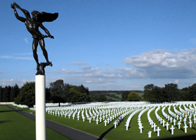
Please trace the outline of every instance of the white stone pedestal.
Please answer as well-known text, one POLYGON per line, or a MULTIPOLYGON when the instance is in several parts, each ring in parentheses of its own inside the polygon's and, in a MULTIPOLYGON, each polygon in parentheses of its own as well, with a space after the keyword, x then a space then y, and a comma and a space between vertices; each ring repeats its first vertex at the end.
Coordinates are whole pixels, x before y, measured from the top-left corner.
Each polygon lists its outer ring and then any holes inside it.
POLYGON ((36 112, 36 140, 46 140, 46 118, 45 113, 46 115, 45 110, 45 75, 36 75, 35 78, 35 96, 36 112))

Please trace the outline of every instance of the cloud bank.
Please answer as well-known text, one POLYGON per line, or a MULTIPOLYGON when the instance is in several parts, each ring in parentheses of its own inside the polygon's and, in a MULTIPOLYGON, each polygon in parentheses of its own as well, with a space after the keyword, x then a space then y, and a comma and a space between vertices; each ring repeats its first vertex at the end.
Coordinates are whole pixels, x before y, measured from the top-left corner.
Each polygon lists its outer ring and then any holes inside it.
POLYGON ((188 52, 181 52, 176 54, 172 54, 171 52, 164 50, 157 50, 149 52, 142 53, 141 55, 128 57, 124 59, 125 63, 128 65, 132 65, 136 67, 136 69, 140 69, 143 70, 146 77, 151 78, 169 78, 173 79, 177 78, 184 79, 188 78, 192 78, 196 77, 195 65, 196 59, 196 49, 194 49, 188 52))
MULTIPOLYGON (((139 55, 127 57, 123 59, 126 64, 124 68, 111 68, 105 69, 97 68, 84 62, 73 62, 66 65, 74 65, 79 66, 73 69, 68 69, 64 68, 57 70, 49 72, 47 70, 47 88, 50 83, 55 81, 59 79, 63 79, 65 83, 77 85, 82 85, 89 87, 90 90, 117 90, 138 89, 142 89, 147 84, 154 83, 159 86, 163 86, 169 82, 172 82, 178 84, 182 87, 190 86, 194 82, 194 78, 196 78, 196 64, 195 66, 196 58, 196 49, 193 50, 175 53, 171 53, 170 51, 164 50, 156 50, 148 52, 145 52, 139 55)), ((1 85, 5 85, 9 84, 13 85, 18 82, 20 84, 27 82, 23 80, 17 80, 13 79, 9 80, 5 79, 0 81, 1 85)), ((31 81, 33 80, 26 80, 31 81)))

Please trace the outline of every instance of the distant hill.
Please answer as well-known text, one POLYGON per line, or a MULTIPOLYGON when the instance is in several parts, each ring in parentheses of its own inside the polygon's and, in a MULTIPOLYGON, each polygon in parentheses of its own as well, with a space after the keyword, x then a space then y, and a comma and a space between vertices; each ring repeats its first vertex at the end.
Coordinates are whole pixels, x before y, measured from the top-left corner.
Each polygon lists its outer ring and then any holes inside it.
POLYGON ((121 96, 122 92, 129 91, 130 92, 135 91, 141 98, 143 94, 143 91, 139 90, 119 90, 121 91, 117 90, 101 90, 103 91, 99 90, 94 90, 96 91, 89 91, 90 93, 90 95, 100 94, 104 94, 107 98, 108 101, 121 101, 121 96))

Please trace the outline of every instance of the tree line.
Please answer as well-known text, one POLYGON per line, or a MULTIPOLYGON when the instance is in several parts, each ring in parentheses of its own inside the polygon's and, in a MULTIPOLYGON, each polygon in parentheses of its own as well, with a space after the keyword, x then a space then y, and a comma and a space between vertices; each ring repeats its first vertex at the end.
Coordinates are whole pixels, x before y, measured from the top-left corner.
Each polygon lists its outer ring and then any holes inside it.
MULTIPOLYGON (((196 101, 196 83, 191 86, 182 89, 178 89, 178 85, 176 84, 171 83, 169 84, 165 84, 165 87, 159 87, 152 84, 149 84, 145 86, 144 87, 143 95, 141 97, 141 93, 139 95, 134 91, 118 91, 119 95, 121 93, 121 101, 140 101, 161 102, 184 101, 196 101)), ((58 103, 63 102, 81 103, 88 102, 98 102, 109 101, 104 93, 102 92, 94 91, 91 95, 88 88, 81 85, 80 86, 72 85, 66 83, 65 84, 63 80, 59 79, 54 82, 51 82, 49 87, 45 89, 46 93, 46 102, 58 103)), ((31 108, 35 103, 35 82, 26 82, 20 89, 16 83, 13 87, 9 86, 5 86, 4 89, 1 85, 0 88, 0 102, 13 102, 13 101, 18 104, 23 104, 27 105, 31 108)), ((142 91, 138 91, 139 94, 142 91)), ((110 91, 108 91, 108 95, 110 91)))
POLYGON ((186 87, 182 89, 178 89, 178 85, 176 84, 171 83, 169 84, 165 84, 165 87, 160 87, 156 86, 153 84, 149 84, 144 86, 143 96, 142 94, 141 98, 137 93, 133 91, 133 92, 126 91, 122 92, 122 96, 121 101, 141 101, 158 102, 164 102, 181 101, 196 101, 196 84, 191 85, 193 86, 186 87))
MULTIPOLYGON (((90 93, 88 88, 81 85, 80 86, 72 85, 66 83, 65 84, 63 80, 59 79, 54 82, 51 82, 49 87, 45 89, 46 101, 46 102, 51 103, 58 103, 63 102, 80 103, 84 103, 94 101, 106 101, 106 96, 101 94, 99 95, 90 96, 90 93)), ((20 89, 17 84, 13 87, 9 86, 5 86, 5 88, 4 88, 0 86, 0 102, 14 102, 17 104, 22 104, 27 105, 30 107, 32 107, 35 103, 35 82, 26 82, 20 89)))
POLYGON ((192 84, 194 85, 181 89, 182 90, 178 89, 178 85, 176 84, 171 83, 169 84, 165 84, 165 87, 159 87, 152 84, 149 84, 144 87, 144 92, 143 99, 144 101, 157 102, 164 102, 181 101, 196 101, 196 84, 192 84))
POLYGON ((20 89, 16 83, 15 86, 5 86, 4 89, 1 85, 0 88, 0 102, 14 102, 14 98, 15 98, 19 95, 20 91, 20 89))
MULTIPOLYGON (((46 102, 59 103, 59 106, 61 102, 71 102, 73 103, 78 102, 76 103, 85 102, 90 102, 89 89, 83 86, 84 85, 77 86, 68 84, 64 84, 63 80, 60 79, 56 81, 51 83, 50 84, 49 88, 46 88, 45 92, 46 96, 46 102)), ((22 86, 20 90, 20 94, 15 98, 14 102, 17 104, 24 104, 30 106, 28 107, 32 107, 35 103, 35 82, 32 82, 28 83, 28 82, 22 86)))
POLYGON ((135 92, 137 91, 131 91, 133 92, 127 91, 126 91, 122 92, 121 96, 122 94, 121 101, 139 101, 143 99, 135 92))
POLYGON ((140 98, 137 93, 133 91, 133 92, 126 91, 122 92, 122 101, 141 101, 158 102, 165 102, 182 101, 196 101, 196 84, 191 85, 193 86, 186 87, 182 89, 178 89, 178 85, 176 84, 171 83, 169 84, 165 84, 165 87, 160 87, 156 86, 153 84, 149 84, 145 86, 144 87, 143 95, 140 98))

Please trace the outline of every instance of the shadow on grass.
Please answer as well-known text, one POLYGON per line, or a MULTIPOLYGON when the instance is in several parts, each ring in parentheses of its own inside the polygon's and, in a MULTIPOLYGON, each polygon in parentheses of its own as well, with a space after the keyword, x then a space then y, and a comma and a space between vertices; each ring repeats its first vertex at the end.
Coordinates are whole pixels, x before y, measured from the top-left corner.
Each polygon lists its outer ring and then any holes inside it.
POLYGON ((13 112, 13 110, 2 110, 4 111, 0 111, 0 113, 11 112, 13 112))
POLYGON ((169 138, 162 138, 158 140, 195 140, 196 138, 196 134, 194 135, 182 136, 169 138))
POLYGON ((110 132, 114 127, 113 125, 112 127, 105 131, 98 139, 98 140, 102 140, 106 134, 110 132))
POLYGON ((0 124, 9 122, 11 121, 0 121, 0 124))

